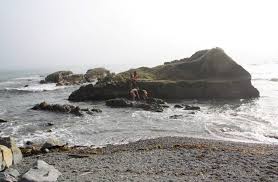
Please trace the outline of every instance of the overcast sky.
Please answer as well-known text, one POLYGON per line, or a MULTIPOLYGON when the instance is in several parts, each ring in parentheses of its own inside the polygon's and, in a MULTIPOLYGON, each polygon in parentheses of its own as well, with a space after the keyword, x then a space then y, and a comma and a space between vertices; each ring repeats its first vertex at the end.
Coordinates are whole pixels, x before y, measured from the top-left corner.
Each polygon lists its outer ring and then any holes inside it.
POLYGON ((246 61, 262 61, 278 58, 278 25, 277 21, 278 13, 277 9, 278 5, 277 0, 152 0, 0 0, 0 69, 19 69, 49 67, 65 68, 70 66, 119 65, 128 65, 132 66, 139 65, 154 66, 163 62, 190 56, 197 50, 215 47, 221 47, 239 63, 246 61))

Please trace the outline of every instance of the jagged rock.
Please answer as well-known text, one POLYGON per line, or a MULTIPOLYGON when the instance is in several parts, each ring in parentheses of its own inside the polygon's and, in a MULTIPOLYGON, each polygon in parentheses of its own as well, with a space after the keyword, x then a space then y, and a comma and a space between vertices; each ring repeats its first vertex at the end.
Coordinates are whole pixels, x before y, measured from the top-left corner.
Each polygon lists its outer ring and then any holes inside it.
POLYGON ((43 102, 41 103, 36 105, 31 109, 34 110, 42 110, 54 112, 61 113, 69 113, 73 114, 77 116, 82 116, 83 114, 81 113, 81 109, 77 106, 69 105, 67 104, 63 105, 55 104, 51 105, 45 102, 43 102))
POLYGON ((200 110, 200 108, 201 107, 197 106, 183 105, 185 106, 184 110, 200 110))
POLYGON ((259 97, 259 91, 251 85, 251 74, 233 60, 220 48, 214 48, 212 49, 199 51, 189 58, 184 59, 172 62, 168 64, 150 68, 143 67, 125 72, 99 80, 95 85, 89 85, 81 87, 69 96, 69 100, 74 101, 84 101, 105 100, 117 98, 127 98, 130 87, 129 78, 131 72, 136 71, 142 80, 138 80, 138 85, 140 89, 146 90, 150 96, 165 99, 191 99, 202 98, 206 99, 217 98, 246 98, 259 97))
POLYGON ((7 123, 9 121, 1 119, 0 118, 0 123, 7 123))
POLYGON ((50 149, 62 147, 66 144, 64 144, 58 140, 53 138, 50 138, 42 145, 41 150, 48 149, 50 149))
POLYGON ((53 182, 57 181, 58 177, 61 175, 62 175, 59 171, 52 166, 41 160, 38 160, 34 165, 28 172, 23 175, 21 181, 24 182, 53 182))
POLYGON ((109 74, 110 74, 110 71, 104 68, 93 68, 95 69, 91 69, 87 71, 85 75, 84 75, 86 80, 89 82, 96 81, 94 80, 99 79, 103 78, 109 74))
POLYGON ((4 163, 6 168, 10 168, 8 167, 12 166, 13 162, 13 155, 11 149, 10 149, 7 147, 3 145, 0 145, 0 150, 2 154, 2 163, 4 163))
POLYGON ((174 108, 183 108, 183 106, 176 104, 178 105, 174 105, 174 108))

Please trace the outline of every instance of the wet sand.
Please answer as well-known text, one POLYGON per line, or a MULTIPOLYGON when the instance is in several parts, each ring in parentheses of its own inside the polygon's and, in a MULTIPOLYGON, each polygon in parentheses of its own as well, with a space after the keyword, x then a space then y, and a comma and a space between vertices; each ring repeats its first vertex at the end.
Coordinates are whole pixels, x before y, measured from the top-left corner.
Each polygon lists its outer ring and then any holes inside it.
POLYGON ((27 171, 37 159, 41 159, 54 166, 63 174, 58 181, 119 181, 278 181, 278 145, 250 144, 210 140, 181 137, 166 137, 155 139, 145 140, 123 145, 110 145, 106 147, 96 149, 83 147, 74 148, 69 151, 59 152, 54 152, 26 157, 21 164, 16 167, 21 174, 27 171))

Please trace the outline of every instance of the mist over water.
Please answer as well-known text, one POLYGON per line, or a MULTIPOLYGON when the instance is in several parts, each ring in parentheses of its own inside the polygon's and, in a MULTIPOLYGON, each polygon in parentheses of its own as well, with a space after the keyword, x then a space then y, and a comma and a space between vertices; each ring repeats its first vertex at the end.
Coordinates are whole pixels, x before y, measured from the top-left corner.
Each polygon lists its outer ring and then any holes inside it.
MULTIPOLYGON (((256 99, 226 100, 182 100, 173 102, 169 102, 170 108, 161 113, 156 113, 128 108, 130 109, 123 108, 115 109, 106 107, 104 102, 90 102, 70 103, 85 108, 98 107, 104 112, 93 115, 86 115, 83 117, 78 117, 70 115, 30 110, 34 105, 43 101, 53 104, 58 103, 58 104, 69 103, 68 98, 71 92, 79 88, 79 86, 57 87, 53 84, 40 85, 38 82, 47 74, 42 72, 22 72, 16 71, 8 73, 0 72, 0 118, 9 120, 9 122, 0 124, 1 136, 9 135, 15 137, 20 145, 29 140, 38 142, 43 141, 49 137, 56 137, 72 145, 89 145, 102 146, 108 144, 126 143, 131 141, 162 136, 186 136, 235 141, 266 143, 273 144, 278 144, 278 124, 277 120, 278 114, 278 83, 277 78, 278 62, 272 61, 262 63, 248 63, 242 64, 252 75, 252 83, 260 91, 261 97, 256 99), (184 103, 197 105, 201 107, 201 111, 192 114, 188 111, 172 108, 176 103, 180 104, 184 103), (174 114, 183 116, 177 119, 168 119, 174 114), (48 123, 53 123, 55 126, 48 126, 48 123), (50 128, 53 132, 47 132, 50 128), (23 87, 28 84, 30 87, 23 87)), ((111 70, 116 72, 116 68, 111 70)))

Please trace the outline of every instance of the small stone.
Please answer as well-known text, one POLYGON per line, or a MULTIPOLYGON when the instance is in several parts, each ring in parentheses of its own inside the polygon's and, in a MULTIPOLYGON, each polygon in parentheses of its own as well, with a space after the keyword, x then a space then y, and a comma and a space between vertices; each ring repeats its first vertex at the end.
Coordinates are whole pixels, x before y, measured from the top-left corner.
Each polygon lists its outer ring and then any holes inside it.
POLYGON ((47 126, 53 126, 54 124, 49 122, 48 124, 47 122, 47 126))
POLYGON ((28 141, 27 140, 26 145, 33 145, 33 142, 32 141, 28 141))
POLYGON ((183 116, 184 115, 173 115, 168 118, 172 119, 177 119, 183 116))

